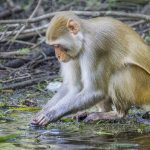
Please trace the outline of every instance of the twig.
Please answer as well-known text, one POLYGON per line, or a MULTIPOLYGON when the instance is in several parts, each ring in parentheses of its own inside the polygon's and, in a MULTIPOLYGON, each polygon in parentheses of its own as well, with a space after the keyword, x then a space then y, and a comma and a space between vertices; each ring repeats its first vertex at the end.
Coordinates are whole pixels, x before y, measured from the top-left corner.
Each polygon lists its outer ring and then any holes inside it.
POLYGON ((0 18, 6 17, 10 15, 11 14, 13 13, 11 12, 15 12, 15 13, 23 11, 22 10, 22 8, 18 6, 15 6, 17 7, 10 9, 12 10, 6 10, 0 13, 0 18))
POLYGON ((53 58, 49 57, 47 58, 43 58, 45 59, 38 60, 34 62, 31 63, 33 64, 30 64, 30 69, 32 69, 39 65, 41 63, 45 61, 51 60, 53 58))
POLYGON ((0 69, 3 70, 7 70, 9 73, 13 71, 15 69, 7 67, 1 64, 0 65, 0 69))
POLYGON ((32 13, 29 18, 29 20, 34 17, 34 16, 38 10, 38 9, 41 4, 42 0, 39 0, 37 5, 33 12, 32 13))
POLYGON ((0 41, 3 41, 4 38, 8 38, 6 36, 6 32, 8 31, 8 27, 6 27, 5 31, 1 34, 0 39, 0 41))
POLYGON ((18 40, 13 41, 16 43, 18 43, 27 45, 34 46, 35 46, 35 44, 30 42, 18 40))
POLYGON ((41 78, 36 78, 28 80, 21 82, 8 85, 3 86, 1 89, 1 90, 12 89, 23 88, 23 87, 32 85, 40 82, 45 80, 49 80, 50 79, 51 80, 59 76, 53 75, 55 76, 50 76, 44 75, 46 76, 42 76, 41 78))
POLYGON ((68 3, 70 4, 65 5, 56 11, 62 11, 69 8, 75 4, 77 2, 72 1, 74 2, 68 3))
POLYGON ((150 31, 150 29, 148 27, 146 30, 145 28, 142 32, 142 33, 146 33, 146 32, 150 31))
POLYGON ((0 55, 0 59, 16 59, 29 60, 29 59, 23 57, 17 56, 4 56, 0 55))
POLYGON ((31 77, 31 75, 29 74, 19 77, 15 78, 16 79, 11 79, 4 81, 0 81, 0 83, 5 84, 11 83, 14 82, 18 82, 24 80, 30 79, 31 77))
POLYGON ((0 54, 0 58, 2 56, 3 57, 16 56, 22 56, 27 54, 31 52, 29 51, 22 53, 18 48, 18 50, 6 52, 1 52, 0 54))
POLYGON ((36 48, 37 47, 42 43, 47 40, 44 39, 44 38, 36 44, 30 48, 31 50, 36 48))
MULTIPOLYGON (((128 13, 124 12, 110 11, 71 11, 78 15, 85 16, 95 17, 100 16, 112 16, 125 17, 129 17, 138 19, 142 19, 146 21, 146 22, 150 22, 150 16, 148 15, 136 13, 128 13)), ((44 19, 52 18, 55 14, 60 13, 58 12, 52 12, 54 13, 50 13, 37 17, 33 18, 28 20, 28 23, 33 23, 38 22, 44 19)), ((27 19, 19 19, 17 20, 0 20, 0 24, 7 24, 22 23, 26 23, 27 19)))
POLYGON ((145 20, 140 20, 131 24, 129 24, 129 26, 134 27, 139 25, 145 23, 145 20))
POLYGON ((25 29, 28 24, 28 20, 32 19, 33 17, 36 13, 42 1, 43 0, 39 0, 37 6, 36 7, 30 16, 27 20, 26 22, 17 33, 13 38, 12 41, 15 41, 21 32, 25 29))
MULTIPOLYGON (((30 29, 27 29, 22 32, 21 36, 25 36, 25 34, 32 34, 30 35, 36 34, 37 36, 37 32, 35 31, 39 31, 41 33, 42 32, 43 34, 43 29, 45 33, 45 30, 48 26, 48 24, 47 24, 39 27, 38 27, 30 29)), ((15 32, 9 31, 5 32, 0 32, 0 36, 4 35, 2 36, 4 36, 5 33, 5 36, 12 36, 17 35, 15 34, 19 32, 17 31, 13 31, 15 32)), ((1 41, 6 41, 6 39, 1 39, 1 41)))
POLYGON ((34 27, 36 34, 37 32, 37 36, 38 34, 40 38, 44 38, 42 35, 32 23, 31 25, 33 29, 34 27))

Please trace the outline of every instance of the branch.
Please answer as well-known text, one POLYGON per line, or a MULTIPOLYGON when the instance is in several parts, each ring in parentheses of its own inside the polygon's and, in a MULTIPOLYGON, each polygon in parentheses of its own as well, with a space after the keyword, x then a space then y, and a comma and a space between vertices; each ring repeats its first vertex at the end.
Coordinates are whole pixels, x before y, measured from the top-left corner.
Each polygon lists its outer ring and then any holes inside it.
POLYGON ((59 77, 54 75, 55 76, 50 76, 44 75, 46 76, 42 76, 41 78, 36 78, 27 80, 22 82, 14 83, 9 85, 5 85, 0 88, 0 90, 13 89, 23 88, 23 87, 32 85, 40 82, 45 80, 49 80, 50 79, 51 80, 57 77, 59 77))
MULTIPOLYGON (((22 32, 19 36, 18 38, 24 38, 30 36, 37 35, 37 31, 40 33, 44 33, 46 29, 48 26, 48 24, 38 27, 30 29, 27 29, 23 31, 22 32)), ((10 31, 4 32, 0 32, 0 36, 7 36, 7 37, 9 36, 13 36, 17 34, 18 33, 18 29, 17 31, 12 31, 14 32, 10 31)), ((0 41, 3 41, 1 42, 6 41, 9 39, 5 39, 5 38, 1 40, 0 41)))
POLYGON ((36 7, 30 16, 27 20, 26 22, 16 34, 13 38, 12 41, 15 41, 21 32, 25 29, 28 24, 28 20, 32 19, 36 13, 42 1, 43 0, 39 0, 37 6, 36 7))
POLYGON ((0 13, 0 18, 6 17, 11 15, 12 13, 13 12, 18 13, 22 11, 22 8, 18 6, 15 7, 10 10, 9 9, 4 11, 0 13))
MULTIPOLYGON (((150 22, 150 16, 148 15, 136 13, 128 13, 124 12, 110 11, 71 11, 78 15, 85 16, 97 17, 98 16, 109 16, 124 17, 129 17, 137 19, 142 19, 146 21, 146 22, 150 22)), ((56 14, 60 12, 52 12, 54 13, 50 13, 37 17, 33 18, 28 20, 28 23, 33 23, 46 19, 51 18, 56 14)), ((16 20, 0 20, 0 24, 7 24, 26 23, 27 19, 20 19, 16 20)))

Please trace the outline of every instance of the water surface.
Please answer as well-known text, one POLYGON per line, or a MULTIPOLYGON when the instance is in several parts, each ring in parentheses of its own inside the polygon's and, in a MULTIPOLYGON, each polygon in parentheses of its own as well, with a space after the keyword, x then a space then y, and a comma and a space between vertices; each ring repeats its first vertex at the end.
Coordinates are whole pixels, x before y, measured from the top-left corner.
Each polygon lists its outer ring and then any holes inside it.
MULTIPOLYGON (((10 135, 10 136, 7 140, 1 141, 0 146, 0 150, 32 150, 30 149, 39 150, 51 149, 54 150, 94 150, 99 149, 106 150, 104 149, 112 150, 110 149, 119 150, 142 150, 140 149, 146 150, 150 150, 150 133, 125 132, 121 129, 124 132, 115 134, 110 132, 108 133, 101 130, 98 125, 92 124, 88 124, 84 125, 77 123, 63 123, 59 122, 56 124, 52 124, 46 128, 37 128, 28 126, 29 123, 34 113, 26 113, 20 112, 22 113, 18 113, 14 116, 15 120, 10 122, 6 121, 0 121, 0 137, 10 135)), ((132 128, 130 126, 131 130, 132 132, 132 128)), ((122 127, 120 124, 120 128, 122 127)))

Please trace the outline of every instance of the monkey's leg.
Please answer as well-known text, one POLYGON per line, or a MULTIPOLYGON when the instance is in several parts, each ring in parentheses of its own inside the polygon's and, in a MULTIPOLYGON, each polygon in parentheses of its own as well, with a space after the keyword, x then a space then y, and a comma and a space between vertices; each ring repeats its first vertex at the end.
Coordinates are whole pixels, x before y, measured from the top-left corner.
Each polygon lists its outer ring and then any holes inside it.
POLYGON ((96 105, 96 106, 98 110, 98 112, 107 112, 112 111, 112 102, 111 98, 107 98, 101 101, 97 104, 96 105))
POLYGON ((91 122, 101 120, 116 120, 121 118, 124 116, 119 115, 118 112, 114 111, 109 111, 111 112, 97 112, 89 113, 87 116, 84 120, 84 122, 91 122))
POLYGON ((135 99, 134 95, 135 83, 134 77, 135 78, 132 74, 133 68, 131 67, 132 68, 127 67, 122 70, 115 73, 110 79, 108 90, 108 94, 110 98, 111 97, 113 104, 115 105, 116 111, 104 112, 100 113, 98 112, 89 114, 85 119, 86 122, 90 121, 94 121, 104 119, 114 120, 119 119, 125 116, 129 108, 133 102, 134 98, 135 99))
POLYGON ((149 119, 150 121, 150 111, 146 112, 142 117, 144 119, 149 119))
POLYGON ((123 118, 125 115, 125 113, 120 113, 122 112, 118 113, 117 111, 113 110, 112 111, 111 102, 109 101, 101 101, 104 102, 99 104, 101 104, 101 108, 104 108, 99 110, 104 110, 100 112, 85 113, 81 114, 78 116, 79 120, 81 120, 80 117, 84 119, 81 119, 85 122, 92 122, 102 120, 117 120, 123 118), (107 109, 104 109, 105 108, 107 109))
MULTIPOLYGON (((95 120, 98 116, 97 117, 99 111, 100 112, 108 112, 112 111, 112 100, 109 98, 107 98, 101 101, 97 104, 96 105, 97 110, 98 108, 98 113, 97 111, 95 115, 92 116, 94 117, 93 120, 95 120)), ((78 112, 77 114, 73 115, 73 118, 77 119, 79 121, 85 120, 86 117, 90 115, 91 117, 91 113, 85 112, 78 112)), ((94 114, 93 112, 92 114, 94 114)))

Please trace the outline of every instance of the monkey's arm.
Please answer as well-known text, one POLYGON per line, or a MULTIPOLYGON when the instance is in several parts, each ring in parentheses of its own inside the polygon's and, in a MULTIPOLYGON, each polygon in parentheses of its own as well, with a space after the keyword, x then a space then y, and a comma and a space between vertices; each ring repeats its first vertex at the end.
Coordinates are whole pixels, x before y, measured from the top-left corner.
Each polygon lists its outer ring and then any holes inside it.
POLYGON ((46 111, 56 104, 64 97, 65 97, 66 93, 67 95, 68 89, 68 88, 66 84, 62 83, 62 84, 60 88, 56 94, 52 97, 42 109, 41 111, 37 113, 32 122, 33 123, 37 122, 36 121, 37 116, 40 116, 46 111))
POLYGON ((62 83, 62 84, 60 88, 57 93, 53 96, 43 108, 43 109, 47 109, 49 107, 54 106, 54 104, 55 104, 59 101, 67 94, 68 90, 68 88, 66 84, 62 83))
POLYGON ((48 109, 41 114, 36 120, 36 124, 43 125, 45 125, 49 123, 50 122, 58 120, 59 118, 68 114, 78 112, 76 111, 82 110, 86 108, 90 107, 97 103, 103 99, 104 99, 104 95, 100 90, 98 91, 93 91, 90 89, 86 89, 88 90, 82 90, 81 92, 77 93, 73 93, 71 92, 69 93, 63 98, 54 106, 50 109, 48 109))

